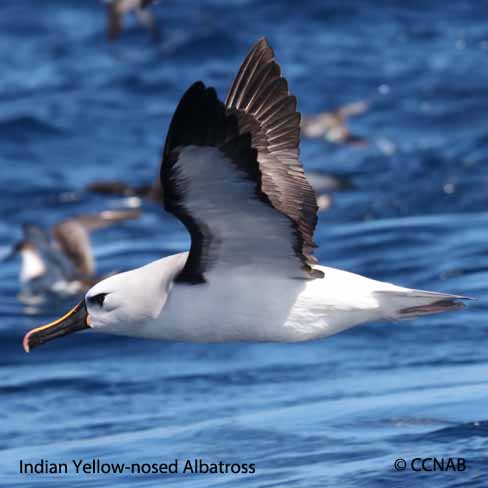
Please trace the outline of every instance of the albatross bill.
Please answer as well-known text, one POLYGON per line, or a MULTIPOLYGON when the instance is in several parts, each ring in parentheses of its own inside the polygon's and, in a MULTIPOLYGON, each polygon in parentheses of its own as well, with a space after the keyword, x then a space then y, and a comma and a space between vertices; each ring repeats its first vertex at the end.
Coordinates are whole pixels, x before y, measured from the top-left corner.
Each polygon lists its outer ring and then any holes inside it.
POLYGON ((299 159, 300 114, 271 48, 265 39, 261 39, 253 47, 244 61, 231 87, 225 103, 221 102, 213 88, 208 88, 201 82, 194 83, 183 95, 172 118, 164 146, 161 170, 164 208, 183 223, 191 237, 190 251, 160 259, 137 269, 108 277, 89 289, 82 304, 54 323, 29 332, 23 340, 26 351, 51 339, 89 326, 93 331, 163 340, 206 342, 255 341, 292 342, 326 337, 362 323, 377 320, 398 320, 458 309, 463 306, 461 296, 409 289, 317 264, 313 254, 315 246, 313 235, 317 220, 317 202, 299 159))
POLYGON ((89 316, 85 305, 85 301, 83 300, 67 313, 57 320, 51 323, 32 330, 26 334, 23 340, 23 347, 26 352, 30 352, 30 349, 36 347, 59 337, 70 334, 77 331, 86 329, 90 327, 89 316))

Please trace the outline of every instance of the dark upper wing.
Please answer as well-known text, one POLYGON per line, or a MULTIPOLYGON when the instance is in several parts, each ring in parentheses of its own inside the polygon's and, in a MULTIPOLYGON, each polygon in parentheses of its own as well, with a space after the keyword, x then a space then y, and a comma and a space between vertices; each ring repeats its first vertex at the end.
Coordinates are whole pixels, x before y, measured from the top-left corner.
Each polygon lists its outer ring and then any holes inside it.
MULTIPOLYGON (((201 82, 195 83, 182 97, 171 122, 164 150, 161 177, 163 188, 165 208, 181 220, 191 234, 191 247, 189 257, 179 280, 190 282, 205 282, 205 275, 214 270, 225 270, 245 267, 294 277, 309 278, 315 275, 309 265, 316 208, 315 195, 306 181, 298 156, 298 132, 299 116, 296 112, 294 99, 282 94, 286 83, 279 75, 276 63, 255 84, 253 75, 267 64, 268 57, 260 56, 251 72, 246 68, 255 51, 262 50, 264 41, 260 41, 253 49, 241 69, 229 97, 227 107, 219 101, 214 89, 205 87, 201 82), (242 105, 244 97, 232 96, 233 92, 251 96, 251 91, 262 101, 263 110, 252 112, 242 105), (268 77, 275 79, 278 74, 276 86, 266 84, 268 77)), ((265 52, 269 54, 270 48, 266 46, 265 52)))
POLYGON ((254 45, 243 63, 227 97, 226 106, 229 111, 236 111, 239 118, 239 129, 241 133, 250 132, 253 146, 258 150, 259 165, 262 175, 262 188, 275 208, 290 217, 297 224, 302 242, 302 252, 308 262, 314 247, 313 235, 317 220, 317 207, 315 194, 305 175, 299 156, 300 116, 296 109, 296 98, 289 93, 287 81, 281 75, 280 67, 275 60, 274 52, 264 37, 254 45))

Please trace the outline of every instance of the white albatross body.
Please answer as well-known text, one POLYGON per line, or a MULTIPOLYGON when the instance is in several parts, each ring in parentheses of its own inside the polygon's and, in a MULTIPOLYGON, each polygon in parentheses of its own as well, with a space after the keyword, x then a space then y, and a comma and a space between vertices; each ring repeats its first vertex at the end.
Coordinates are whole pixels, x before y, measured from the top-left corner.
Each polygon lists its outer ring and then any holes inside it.
POLYGON ((88 290, 84 301, 59 320, 31 331, 23 338, 26 351, 57 337, 86 328, 109 333, 163 340, 203 342, 290 342, 323 338, 367 321, 409 318, 461 308, 459 296, 407 289, 317 264, 313 257, 313 235, 317 220, 317 203, 313 190, 305 176, 298 152, 300 117, 293 97, 266 40, 256 42, 241 67, 223 104, 214 91, 200 82, 193 84, 182 97, 170 124, 163 153, 161 183, 165 209, 183 223, 191 237, 191 251, 164 258, 137 269, 109 277, 88 290))
POLYGON ((408 289, 330 267, 314 266, 324 273, 324 278, 309 281, 287 280, 264 274, 251 266, 236 270, 229 276, 214 276, 203 286, 172 284, 166 289, 173 277, 183 269, 189 253, 180 253, 150 263, 140 268, 107 278, 104 282, 94 286, 90 292, 95 296, 102 290, 124 290, 120 297, 114 292, 107 296, 104 306, 109 310, 113 305, 114 314, 121 310, 117 302, 121 296, 131 295, 134 306, 132 313, 129 306, 124 307, 124 314, 113 318, 104 313, 99 317, 95 309, 92 313, 92 330, 159 340, 218 343, 223 342, 297 342, 327 337, 364 322, 409 318, 409 314, 401 311, 414 307, 420 307, 418 314, 422 315, 422 308, 452 295, 447 295, 408 289), (159 289, 158 302, 145 292, 149 289, 159 289), (142 318, 139 311, 145 309, 146 315, 142 318))

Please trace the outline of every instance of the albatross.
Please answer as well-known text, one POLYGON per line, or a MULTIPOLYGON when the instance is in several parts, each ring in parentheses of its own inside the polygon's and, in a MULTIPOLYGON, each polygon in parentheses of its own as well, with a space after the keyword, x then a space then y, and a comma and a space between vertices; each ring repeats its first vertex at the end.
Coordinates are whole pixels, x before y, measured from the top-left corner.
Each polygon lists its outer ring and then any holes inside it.
POLYGON ((317 203, 299 158, 300 115, 271 48, 265 39, 261 39, 251 49, 232 84, 225 103, 220 101, 214 89, 196 81, 182 96, 171 121, 163 150, 161 176, 165 209, 181 221, 191 236, 191 250, 162 258, 136 269, 111 276, 90 288, 82 301, 60 319, 32 330, 25 335, 23 345, 26 351, 61 336, 84 329, 115 334, 171 341, 216 342, 244 341, 263 342, 291 342, 323 338, 368 321, 406 319, 458 309, 463 306, 463 296, 409 289, 318 264, 311 254, 314 248, 313 235, 317 220, 317 203))
POLYGON ((65 295, 71 295, 83 293, 102 278, 95 273, 95 262, 92 249, 90 236, 91 232, 128 220, 139 218, 140 212, 135 209, 122 209, 118 210, 105 210, 98 213, 86 214, 70 217, 56 224, 49 230, 44 229, 35 224, 24 224, 22 228, 23 235, 22 240, 15 245, 9 255, 5 257, 4 261, 10 259, 19 254, 21 258, 20 281, 23 289, 19 296, 21 300, 27 303, 38 302, 44 294, 65 295))

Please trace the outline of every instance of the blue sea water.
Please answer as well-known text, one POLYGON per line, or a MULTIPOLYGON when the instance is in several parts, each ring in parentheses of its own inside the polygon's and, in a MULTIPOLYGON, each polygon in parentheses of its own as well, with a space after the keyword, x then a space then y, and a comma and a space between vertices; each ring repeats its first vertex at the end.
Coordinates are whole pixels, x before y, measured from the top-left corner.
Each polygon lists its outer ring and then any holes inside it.
MULTIPOLYGON (((337 173, 351 178, 355 188, 334 194, 331 211, 321 214, 316 236, 320 262, 409 287, 453 292, 478 298, 465 311, 393 324, 368 324, 322 341, 297 344, 191 345, 82 334, 56 341, 26 356, 20 344, 25 331, 59 315, 73 303, 68 300, 32 312, 17 300, 19 261, 0 265, 0 487, 77 486, 299 487, 486 487, 488 483, 488 328, 487 324, 488 242, 488 10, 483 2, 310 0, 160 1, 155 8, 163 35, 160 44, 154 44, 132 18, 118 43, 107 43, 103 4, 94 0, 2 1, 0 5, 0 254, 20 238, 20 224, 33 221, 48 226, 68 216, 122 206, 123 199, 100 197, 83 190, 94 179, 118 179, 137 184, 151 181, 157 170, 161 148, 172 112, 183 90, 198 78, 217 88, 222 98, 249 46, 261 35, 269 37, 303 113, 319 112, 350 101, 368 99, 370 111, 350 121, 351 130, 369 139, 368 147, 356 148, 332 145, 323 140, 301 142, 305 169, 337 173), (255 463, 255 474, 104 475, 93 474, 19 475, 19 462, 69 462, 76 459, 131 463, 158 463, 200 458, 207 462, 255 463), (465 458, 465 471, 414 472, 408 465, 413 458, 465 458), (396 458, 407 459, 407 471, 397 472, 393 465, 396 458)), ((159 257, 186 249, 190 241, 181 225, 149 203, 141 219, 96 233, 92 239, 100 273, 137 267, 159 257)))

